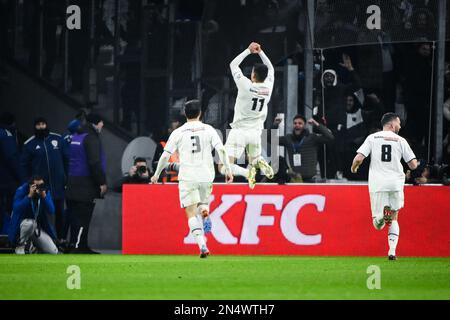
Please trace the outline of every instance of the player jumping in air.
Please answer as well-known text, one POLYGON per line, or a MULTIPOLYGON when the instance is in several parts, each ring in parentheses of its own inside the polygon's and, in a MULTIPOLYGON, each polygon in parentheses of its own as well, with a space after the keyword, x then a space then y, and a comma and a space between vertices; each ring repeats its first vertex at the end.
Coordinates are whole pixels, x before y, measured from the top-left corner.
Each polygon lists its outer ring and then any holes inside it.
POLYGON ((386 223, 389 227, 388 236, 389 251, 388 256, 388 260, 396 260, 396 249, 399 237, 398 211, 404 206, 404 195, 403 191, 405 179, 405 176, 401 162, 402 157, 412 171, 418 167, 418 162, 412 150, 406 140, 398 135, 401 126, 401 122, 399 116, 393 113, 385 113, 381 119, 382 131, 374 133, 368 136, 363 144, 358 150, 352 164, 351 170, 354 174, 367 156, 371 155, 368 181, 370 197, 373 225, 377 230, 381 230, 386 223))
POLYGON ((187 216, 189 228, 200 249, 200 257, 205 258, 209 255, 209 251, 206 245, 204 234, 203 219, 209 215, 209 200, 212 190, 212 185, 215 175, 212 153, 212 148, 217 151, 220 159, 224 165, 224 170, 227 183, 231 183, 233 179, 227 153, 219 136, 213 127, 203 123, 199 120, 201 115, 201 106, 199 100, 192 100, 185 103, 185 114, 187 121, 184 125, 172 132, 161 156, 159 160, 155 174, 151 179, 151 183, 157 183, 159 176, 173 153, 178 151, 179 157, 179 194, 181 207, 184 208, 187 216))
MULTIPOLYGON (((231 168, 233 175, 238 175, 247 178, 250 188, 254 188, 257 169, 260 169, 262 173, 270 179, 274 177, 274 172, 270 165, 265 161, 261 155, 261 135, 267 115, 267 106, 271 97, 274 81, 274 69, 270 61, 266 55, 262 50, 259 44, 252 42, 249 47, 236 57, 230 64, 230 69, 238 90, 235 106, 233 123, 230 124, 231 128, 226 143, 225 147, 230 157, 231 168), (251 54, 258 54, 264 64, 259 63, 254 64, 250 79, 244 76, 239 66, 246 57, 251 54), (240 157, 246 148, 250 166, 247 169, 234 164, 240 157)), ((222 174, 225 174, 225 168, 219 164, 219 169, 222 174)))

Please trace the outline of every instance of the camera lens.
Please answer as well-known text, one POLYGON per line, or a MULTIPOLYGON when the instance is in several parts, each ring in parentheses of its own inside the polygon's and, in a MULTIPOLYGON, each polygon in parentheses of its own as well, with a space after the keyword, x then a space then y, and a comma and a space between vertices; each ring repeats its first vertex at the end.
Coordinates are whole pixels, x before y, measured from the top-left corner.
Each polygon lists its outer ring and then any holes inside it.
POLYGON ((141 174, 146 173, 147 171, 147 167, 145 166, 140 166, 137 168, 137 172, 141 174))

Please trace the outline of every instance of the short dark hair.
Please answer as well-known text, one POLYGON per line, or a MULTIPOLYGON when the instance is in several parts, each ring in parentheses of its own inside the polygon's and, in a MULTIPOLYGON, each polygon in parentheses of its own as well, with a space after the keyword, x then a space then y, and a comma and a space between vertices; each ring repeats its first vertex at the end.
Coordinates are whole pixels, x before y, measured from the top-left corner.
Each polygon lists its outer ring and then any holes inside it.
POLYGON ((139 162, 146 162, 146 159, 142 157, 136 157, 134 160, 134 165, 135 165, 139 162))
POLYGON ((383 127, 390 122, 397 118, 401 119, 399 115, 395 113, 389 112, 384 114, 381 119, 381 126, 383 127))
POLYGON ((190 100, 186 102, 184 107, 184 111, 187 119, 193 119, 197 118, 200 114, 201 110, 201 104, 199 100, 190 100))
POLYGON ((253 69, 256 79, 259 82, 263 82, 266 78, 268 74, 268 67, 264 64, 260 63, 256 63, 255 65, 254 63, 253 69))
POLYGON ((44 180, 42 176, 38 175, 34 175, 28 180, 28 184, 31 185, 35 182, 33 181, 37 181, 41 180, 45 181, 44 180))
POLYGON ((298 119, 302 119, 306 124, 306 118, 302 115, 298 114, 294 117, 293 121, 297 120, 298 119))

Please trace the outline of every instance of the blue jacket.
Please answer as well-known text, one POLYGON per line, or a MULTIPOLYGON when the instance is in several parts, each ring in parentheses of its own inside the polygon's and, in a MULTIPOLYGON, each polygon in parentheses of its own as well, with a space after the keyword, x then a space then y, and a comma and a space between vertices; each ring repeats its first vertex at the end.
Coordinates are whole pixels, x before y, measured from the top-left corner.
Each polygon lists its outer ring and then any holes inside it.
POLYGON ((15 131, 11 129, 6 127, 0 126, 0 188, 8 188, 13 187, 12 191, 18 186, 20 178, 19 169, 19 152, 16 137, 15 131))
POLYGON ((52 192, 54 199, 63 199, 66 185, 69 159, 69 148, 67 144, 61 136, 55 133, 51 133, 44 139, 39 139, 33 136, 25 142, 22 153, 20 164, 21 182, 24 183, 28 181, 31 176, 36 175, 42 176, 48 187, 52 192))
POLYGON ((56 239, 56 234, 51 223, 48 221, 47 214, 55 214, 55 209, 50 190, 46 194, 46 198, 41 203, 39 207, 39 212, 34 212, 32 204, 32 200, 28 197, 29 189, 28 183, 25 183, 17 189, 14 198, 13 207, 13 211, 9 228, 8 237, 10 242, 15 245, 20 228, 20 224, 22 220, 30 217, 37 216, 38 226, 48 234, 52 239, 56 239))

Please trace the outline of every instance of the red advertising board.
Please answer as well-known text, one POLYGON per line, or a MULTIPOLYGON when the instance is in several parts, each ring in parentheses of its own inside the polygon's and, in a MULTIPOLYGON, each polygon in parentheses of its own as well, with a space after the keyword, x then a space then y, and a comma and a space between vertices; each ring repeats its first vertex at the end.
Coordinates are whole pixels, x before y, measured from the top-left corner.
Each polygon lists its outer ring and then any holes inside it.
MULTIPOLYGON (((207 243, 212 254, 245 255, 305 255, 344 256, 383 256, 388 253, 387 227, 380 231, 375 230, 372 224, 368 187, 364 185, 259 185, 252 191, 246 185, 236 184, 232 185, 215 184, 210 208, 213 230, 208 236, 207 243)), ((123 254, 197 254, 198 248, 190 235, 184 210, 180 208, 178 196, 178 185, 125 185, 123 192, 123 254)), ((450 187, 438 186, 406 186, 405 191, 405 206, 399 213, 400 236, 396 254, 402 256, 450 256, 450 187)))

